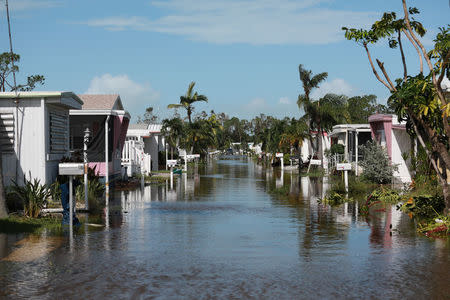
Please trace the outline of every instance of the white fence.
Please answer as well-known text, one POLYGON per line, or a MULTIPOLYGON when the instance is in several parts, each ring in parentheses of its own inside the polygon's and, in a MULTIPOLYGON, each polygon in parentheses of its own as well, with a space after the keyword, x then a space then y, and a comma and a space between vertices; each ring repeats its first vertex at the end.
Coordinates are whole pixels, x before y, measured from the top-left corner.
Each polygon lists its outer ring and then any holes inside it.
POLYGON ((133 176, 140 173, 149 174, 151 171, 151 155, 144 152, 144 143, 140 141, 130 140, 125 141, 122 153, 122 166, 127 168, 127 176, 133 176))

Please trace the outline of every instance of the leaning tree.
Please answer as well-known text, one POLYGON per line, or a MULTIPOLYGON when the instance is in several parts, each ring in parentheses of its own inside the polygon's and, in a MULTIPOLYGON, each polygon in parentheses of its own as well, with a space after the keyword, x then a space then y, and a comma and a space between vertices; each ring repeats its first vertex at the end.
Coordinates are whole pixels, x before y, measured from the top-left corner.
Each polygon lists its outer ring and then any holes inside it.
POLYGON ((354 41, 363 47, 367 55, 370 66, 375 76, 391 93, 389 103, 394 109, 400 120, 405 120, 410 133, 417 139, 424 150, 438 177, 442 188, 446 206, 446 214, 450 213, 450 194, 447 176, 450 165, 450 126, 449 122, 450 104, 444 93, 441 84, 445 76, 450 77, 450 25, 441 28, 434 41, 434 48, 428 52, 419 38, 425 34, 425 30, 420 22, 413 17, 420 12, 417 8, 407 8, 406 0, 402 0, 403 12, 403 18, 397 18, 396 13, 392 12, 385 13, 381 19, 373 24, 370 30, 359 29, 343 27, 346 39, 354 41), (377 70, 373 62, 369 46, 387 38, 390 48, 399 48, 401 63, 403 67, 403 76, 394 81, 389 77, 387 68, 382 61, 376 58, 377 70), (404 35, 417 53, 420 67, 418 75, 409 75, 402 40, 404 35), (424 74, 423 65, 425 61, 429 71, 427 75, 424 74), (382 75, 377 72, 379 68, 382 75))

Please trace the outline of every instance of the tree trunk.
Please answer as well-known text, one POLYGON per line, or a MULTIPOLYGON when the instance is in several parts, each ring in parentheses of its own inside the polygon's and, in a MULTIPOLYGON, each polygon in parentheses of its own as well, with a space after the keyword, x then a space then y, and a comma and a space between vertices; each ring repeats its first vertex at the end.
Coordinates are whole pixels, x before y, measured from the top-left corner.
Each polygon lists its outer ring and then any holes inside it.
POLYGON ((1 150, 0 148, 0 218, 4 218, 8 217, 8 213, 6 204, 6 200, 3 182, 2 160, 2 155, 1 150))
POLYGON ((445 205, 445 209, 444 213, 446 216, 450 215, 450 195, 449 186, 447 182, 443 183, 442 182, 443 193, 445 205))

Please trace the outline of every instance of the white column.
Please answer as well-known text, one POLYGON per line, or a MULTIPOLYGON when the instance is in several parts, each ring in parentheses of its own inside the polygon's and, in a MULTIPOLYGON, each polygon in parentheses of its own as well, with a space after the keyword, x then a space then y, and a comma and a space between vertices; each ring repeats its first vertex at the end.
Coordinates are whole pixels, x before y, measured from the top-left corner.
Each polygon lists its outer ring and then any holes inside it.
MULTIPOLYGON (((173 166, 171 166, 170 169, 170 188, 172 191, 173 187, 173 166)), ((167 163, 166 166, 167 168, 167 163)))
POLYGON ((344 172, 344 181, 346 193, 348 193, 348 172, 346 169, 344 172))
POLYGON ((167 143, 165 143, 165 152, 166 166, 166 171, 168 169, 167 165, 168 155, 168 150, 167 143))
POLYGON ((355 175, 358 176, 358 136, 359 132, 357 131, 356 130, 355 139, 355 175))
POLYGON ((88 194, 88 159, 87 155, 88 145, 90 134, 89 128, 86 128, 85 132, 84 133, 84 145, 83 149, 84 163, 84 184, 85 204, 85 209, 89 211, 88 194))
MULTIPOLYGON (((106 202, 106 206, 108 206, 109 202, 109 152, 109 123, 110 115, 108 115, 105 121, 105 171, 105 190, 106 202)), ((105 217, 108 218, 108 216, 105 217)))
POLYGON ((345 140, 344 147, 345 145, 344 152, 344 159, 348 162, 349 162, 348 155, 348 130, 346 130, 345 133, 345 140))

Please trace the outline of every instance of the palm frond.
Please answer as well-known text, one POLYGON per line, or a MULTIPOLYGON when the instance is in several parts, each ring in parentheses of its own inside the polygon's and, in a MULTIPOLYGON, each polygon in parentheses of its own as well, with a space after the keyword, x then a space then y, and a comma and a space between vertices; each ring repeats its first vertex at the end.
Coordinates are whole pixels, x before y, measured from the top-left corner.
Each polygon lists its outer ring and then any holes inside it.
POLYGON ((185 96, 187 98, 192 98, 192 92, 195 85, 195 83, 193 80, 189 85, 188 89, 185 96))
POLYGON ((328 74, 327 72, 323 72, 318 74, 317 74, 312 77, 310 81, 310 86, 313 87, 318 87, 319 84, 327 78, 328 74))
POLYGON ((169 109, 176 108, 184 107, 184 105, 180 104, 170 104, 166 107, 169 109))
POLYGON ((203 95, 197 95, 196 97, 196 101, 201 101, 208 102, 208 100, 207 96, 203 95))

